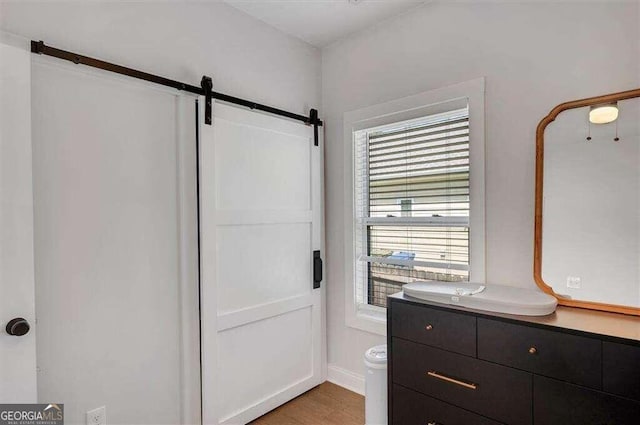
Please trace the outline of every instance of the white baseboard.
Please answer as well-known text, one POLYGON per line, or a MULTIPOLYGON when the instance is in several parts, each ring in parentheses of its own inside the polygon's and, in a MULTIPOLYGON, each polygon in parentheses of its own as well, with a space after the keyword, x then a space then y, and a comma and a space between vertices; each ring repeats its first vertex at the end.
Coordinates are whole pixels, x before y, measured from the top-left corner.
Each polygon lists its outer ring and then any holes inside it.
POLYGON ((335 384, 362 395, 365 395, 365 380, 363 376, 348 370, 344 369, 333 364, 329 364, 327 368, 327 381, 335 384))

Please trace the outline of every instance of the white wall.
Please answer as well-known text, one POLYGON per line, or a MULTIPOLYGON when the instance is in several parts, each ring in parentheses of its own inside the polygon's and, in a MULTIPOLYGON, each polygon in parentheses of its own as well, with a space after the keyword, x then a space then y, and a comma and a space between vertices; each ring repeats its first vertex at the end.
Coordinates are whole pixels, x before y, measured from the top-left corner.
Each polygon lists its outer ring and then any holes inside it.
MULTIPOLYGON (((39 57, 32 66, 32 123, 35 264, 37 331, 38 400, 46 403, 54 399, 65 404, 65 423, 72 425, 85 423, 85 412, 106 405, 109 422, 119 424, 174 424, 181 421, 183 403, 192 406, 192 400, 181 400, 181 388, 198 389, 199 381, 184 375, 181 370, 198 372, 197 320, 182 320, 181 302, 188 312, 197 311, 196 256, 187 257, 179 239, 191 247, 197 243, 193 227, 195 202, 186 202, 184 191, 178 189, 180 172, 195 187, 195 168, 192 160, 180 164, 175 156, 184 157, 185 148, 194 144, 194 100, 189 96, 181 105, 173 92, 107 76, 39 57), (190 128, 189 137, 177 138, 178 128, 190 128), (184 352, 180 349, 183 341, 192 343, 184 352), (183 109, 185 121, 176 119, 183 109)), ((188 414, 191 423, 199 411, 196 405, 188 414)))
POLYGON ((486 80, 486 228, 487 282, 532 288, 534 183, 535 129, 539 121, 557 104, 568 100, 639 87, 639 15, 637 2, 545 3, 465 2, 460 3, 430 3, 407 14, 324 49, 322 59, 323 118, 326 124, 326 202, 328 293, 328 329, 330 376, 340 370, 362 375, 362 355, 367 347, 384 342, 384 337, 346 327, 344 306, 343 191, 344 186, 342 121, 344 112, 484 76, 486 80))
POLYGON ((214 82, 214 90, 306 114, 309 108, 318 108, 320 101, 320 52, 315 48, 283 33, 219 1, 198 2, 178 1, 166 2, 76 1, 11 1, 1 0, 0 5, 0 29, 36 40, 41 39, 51 46, 73 51, 193 84, 198 85, 203 74, 211 76, 214 82))
MULTIPOLYGON (((312 107, 318 108, 320 101, 320 53, 317 49, 286 35, 220 2, 52 2, 32 1, 4 2, 0 3, 0 29, 27 38, 44 40, 49 45, 99 58, 198 85, 203 74, 213 77, 215 90, 304 114, 312 107)), ((108 377, 98 373, 102 389, 118 390, 123 382, 110 382, 108 377)), ((166 157, 148 161, 156 165, 162 164, 166 157)), ((83 372, 76 370, 75 375, 91 376, 90 371, 83 372)), ((135 397, 131 407, 135 407, 135 397)))

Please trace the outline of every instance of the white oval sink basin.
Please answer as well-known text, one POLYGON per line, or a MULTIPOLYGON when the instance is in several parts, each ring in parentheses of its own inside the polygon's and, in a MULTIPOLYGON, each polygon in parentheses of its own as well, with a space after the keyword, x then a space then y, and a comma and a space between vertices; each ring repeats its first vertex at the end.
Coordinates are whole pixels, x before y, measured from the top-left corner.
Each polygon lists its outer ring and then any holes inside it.
POLYGON ((557 306, 556 298, 537 289, 528 289, 501 285, 454 282, 450 283, 429 281, 421 281, 403 285, 403 291, 405 295, 420 299, 486 311, 510 314, 532 316, 543 316, 553 313, 557 306))

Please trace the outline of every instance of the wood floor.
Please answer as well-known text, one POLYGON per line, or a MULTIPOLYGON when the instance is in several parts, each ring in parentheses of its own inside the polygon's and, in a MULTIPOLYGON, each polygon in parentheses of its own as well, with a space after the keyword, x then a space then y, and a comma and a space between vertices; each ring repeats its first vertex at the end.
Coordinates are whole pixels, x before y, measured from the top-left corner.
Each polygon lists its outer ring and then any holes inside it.
POLYGON ((309 425, 364 425, 364 397, 334 384, 326 382, 269 413, 255 420, 250 424, 263 425, 298 425, 302 424, 309 425))

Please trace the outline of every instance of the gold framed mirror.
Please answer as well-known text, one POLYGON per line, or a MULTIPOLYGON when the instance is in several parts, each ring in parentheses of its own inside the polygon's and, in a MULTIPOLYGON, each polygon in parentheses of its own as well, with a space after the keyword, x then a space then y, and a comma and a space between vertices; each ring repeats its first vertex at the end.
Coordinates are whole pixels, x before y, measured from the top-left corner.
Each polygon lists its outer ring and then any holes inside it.
POLYGON ((635 315, 640 315, 640 89, 626 91, 566 102, 555 107, 539 123, 536 132, 535 217, 534 244, 534 278, 537 285, 545 292, 555 296, 560 305, 635 315))

